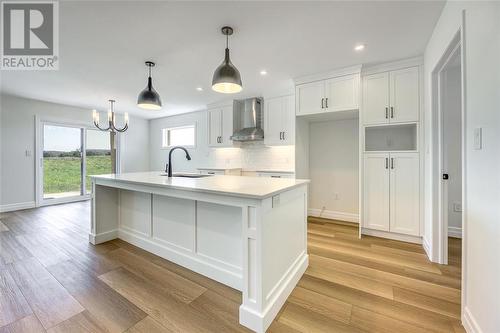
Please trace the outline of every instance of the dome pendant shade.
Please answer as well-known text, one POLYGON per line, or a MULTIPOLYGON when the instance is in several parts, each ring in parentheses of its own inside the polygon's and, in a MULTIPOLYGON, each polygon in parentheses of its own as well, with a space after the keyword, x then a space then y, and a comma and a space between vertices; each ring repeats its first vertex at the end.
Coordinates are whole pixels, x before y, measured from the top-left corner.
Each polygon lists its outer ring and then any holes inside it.
POLYGON ((150 110, 161 110, 162 106, 161 100, 159 95, 152 85, 151 69, 155 64, 149 61, 145 63, 149 68, 149 74, 147 87, 139 94, 137 104, 139 108, 150 110))
POLYGON ((237 93, 242 91, 242 83, 240 74, 238 70, 232 63, 230 59, 230 55, 228 45, 227 47, 228 36, 233 33, 233 29, 229 27, 223 27, 222 32, 226 37, 226 41, 225 58, 221 65, 218 66, 214 73, 212 83, 212 89, 217 92, 222 93, 237 93))

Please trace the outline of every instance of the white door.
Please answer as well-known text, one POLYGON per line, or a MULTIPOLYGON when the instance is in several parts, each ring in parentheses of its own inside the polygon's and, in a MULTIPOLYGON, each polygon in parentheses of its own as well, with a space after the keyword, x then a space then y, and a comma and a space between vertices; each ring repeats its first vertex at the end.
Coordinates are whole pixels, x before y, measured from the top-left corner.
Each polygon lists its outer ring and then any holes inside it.
POLYGON ((208 111, 208 140, 209 146, 221 146, 222 126, 222 113, 220 109, 213 109, 208 111))
POLYGON ((319 81, 310 83, 298 85, 296 88, 296 115, 302 115, 320 113, 326 111, 325 106, 324 98, 325 96, 324 91, 325 93, 324 81, 319 81))
POLYGON ((419 158, 418 153, 390 153, 390 231, 393 232, 417 236, 420 236, 419 191, 419 158))
POLYGON ((385 153, 370 153, 364 155, 363 203, 364 207, 363 227, 378 230, 389 231, 389 211, 390 189, 389 154, 385 153))
POLYGON ((233 107, 232 105, 230 106, 226 106, 221 109, 222 125, 221 138, 221 142, 222 146, 232 146, 232 141, 230 138, 233 134, 234 125, 233 122, 233 107))
POLYGON ((419 76, 418 67, 413 67, 405 69, 390 72, 390 122, 403 122, 418 121, 419 109, 420 102, 419 99, 419 76))
POLYGON ((385 72, 365 76, 363 79, 363 101, 362 99, 363 121, 364 124, 372 124, 389 123, 389 74, 385 72))
POLYGON ((283 135, 283 109, 284 105, 282 96, 277 98, 273 98, 265 100, 265 116, 264 123, 265 131, 264 129, 265 145, 282 145, 283 135))
POLYGON ((359 76, 355 75, 349 75, 330 79, 325 82, 325 106, 327 112, 331 112, 345 110, 351 110, 358 109, 358 94, 359 76))

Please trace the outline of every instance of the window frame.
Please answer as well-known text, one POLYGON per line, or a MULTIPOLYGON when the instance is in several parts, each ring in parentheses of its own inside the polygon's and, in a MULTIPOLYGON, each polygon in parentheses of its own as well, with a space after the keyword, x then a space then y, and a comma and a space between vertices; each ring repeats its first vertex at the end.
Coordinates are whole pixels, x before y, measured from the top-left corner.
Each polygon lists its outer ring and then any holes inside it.
POLYGON ((195 122, 193 123, 175 126, 166 127, 161 129, 161 149, 168 150, 175 146, 170 145, 170 142, 164 142, 170 140, 165 138, 166 134, 164 133, 167 133, 172 130, 188 128, 193 128, 194 130, 194 144, 192 145, 181 145, 184 147, 188 149, 196 149, 197 145, 197 123, 195 122))

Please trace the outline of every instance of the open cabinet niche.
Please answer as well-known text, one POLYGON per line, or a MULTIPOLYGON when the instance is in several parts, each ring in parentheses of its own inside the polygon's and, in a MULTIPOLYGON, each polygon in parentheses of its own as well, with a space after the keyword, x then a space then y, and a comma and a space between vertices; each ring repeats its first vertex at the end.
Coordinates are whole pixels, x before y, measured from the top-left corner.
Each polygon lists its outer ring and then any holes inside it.
POLYGON ((364 148, 365 152, 374 152, 381 151, 379 152, 396 151, 417 151, 417 126, 416 122, 411 124, 406 124, 386 125, 365 127, 365 136, 364 134, 365 141, 364 148))
POLYGON ((309 189, 309 215, 331 219, 357 223, 359 219, 359 119, 358 110, 338 112, 320 115, 300 116, 296 118, 296 178, 311 179, 309 189))

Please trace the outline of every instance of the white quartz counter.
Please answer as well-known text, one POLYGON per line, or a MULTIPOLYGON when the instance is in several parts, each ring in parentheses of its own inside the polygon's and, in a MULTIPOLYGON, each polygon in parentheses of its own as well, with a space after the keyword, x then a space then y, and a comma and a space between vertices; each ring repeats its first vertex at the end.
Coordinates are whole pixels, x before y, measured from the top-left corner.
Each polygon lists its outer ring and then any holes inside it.
POLYGON ((307 183, 310 180, 290 179, 280 178, 282 179, 240 176, 216 176, 218 175, 200 178, 172 177, 172 178, 167 177, 164 172, 158 171, 148 172, 128 173, 91 176, 98 182, 100 180, 111 181, 161 187, 198 192, 214 193, 231 196, 242 197, 257 199, 264 199, 307 183))

